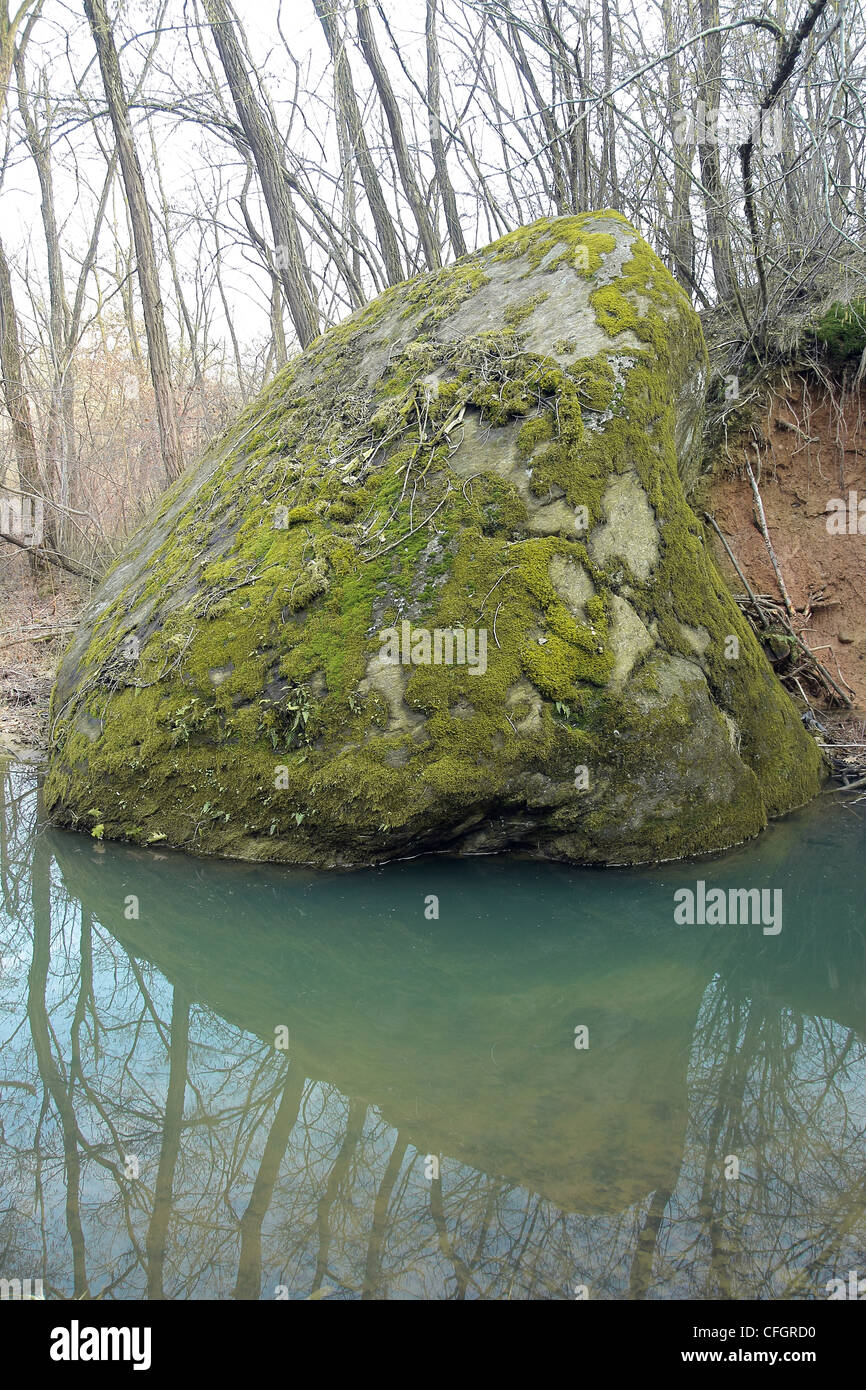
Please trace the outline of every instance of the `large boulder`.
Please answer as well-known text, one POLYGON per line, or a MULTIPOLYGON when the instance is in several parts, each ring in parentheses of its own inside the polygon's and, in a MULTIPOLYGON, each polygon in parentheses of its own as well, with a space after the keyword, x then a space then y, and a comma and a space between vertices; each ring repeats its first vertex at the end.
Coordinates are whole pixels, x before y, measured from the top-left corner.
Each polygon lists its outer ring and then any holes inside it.
POLYGON ((759 832, 768 818, 808 801, 819 785, 820 757, 713 563, 701 524, 687 500, 697 478, 707 363, 700 326, 686 296, 634 229, 617 214, 607 212, 534 223, 449 267, 390 289, 293 359, 205 457, 175 484, 100 587, 62 664, 53 701, 53 749, 44 794, 54 821, 100 835, 245 858, 351 866, 429 850, 475 853, 511 850, 540 857, 615 864, 656 861, 729 846, 759 832))

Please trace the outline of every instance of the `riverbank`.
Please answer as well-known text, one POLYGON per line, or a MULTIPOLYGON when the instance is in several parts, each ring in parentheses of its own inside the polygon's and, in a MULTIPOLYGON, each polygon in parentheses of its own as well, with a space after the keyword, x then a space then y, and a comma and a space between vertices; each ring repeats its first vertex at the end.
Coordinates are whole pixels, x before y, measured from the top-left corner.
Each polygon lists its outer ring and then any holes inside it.
POLYGON ((22 761, 39 761, 46 753, 48 742, 48 707, 58 660, 74 628, 84 598, 79 586, 59 571, 49 569, 34 579, 26 556, 11 553, 11 547, 4 547, 4 563, 0 577, 0 755, 22 761))

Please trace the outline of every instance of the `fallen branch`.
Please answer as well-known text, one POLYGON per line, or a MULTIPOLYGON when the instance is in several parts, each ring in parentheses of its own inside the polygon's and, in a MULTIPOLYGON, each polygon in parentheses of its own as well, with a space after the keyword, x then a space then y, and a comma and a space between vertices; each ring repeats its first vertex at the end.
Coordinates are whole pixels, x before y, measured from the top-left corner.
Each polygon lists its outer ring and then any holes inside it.
MULTIPOLYGON (((853 701, 840 687, 820 660, 816 657, 815 653, 808 645, 800 634, 794 633, 795 638, 804 651, 809 655, 818 670, 848 708, 853 707, 853 701)), ((839 671, 840 679, 845 680, 839 671)))
POLYGON ((516 567, 513 566, 503 572, 487 592, 478 613, 478 619, 482 616, 487 600, 493 592, 507 575, 511 573, 516 567))
POLYGON ((704 516, 713 528, 721 541, 731 561, 753 604, 760 615, 766 627, 767 621, 758 601, 736 559, 730 546, 713 517, 705 512, 704 516))
POLYGON ((58 552, 41 546, 31 545, 4 532, 0 532, 1 539, 36 557, 63 569, 68 572, 93 582, 97 581, 100 576, 58 552))
POLYGON ((74 630, 78 625, 75 621, 71 621, 47 628, 40 628, 28 633, 24 633, 14 630, 8 634, 0 632, 0 643, 4 648, 31 642, 46 641, 74 630))
POLYGON ((431 513, 415 526, 388 545, 372 555, 362 557, 362 562, 367 563, 380 557, 405 541, 428 523, 441 508, 452 489, 449 483, 446 493, 431 513))
POLYGON ((754 498, 759 527, 762 533, 788 615, 792 620, 795 615, 795 610, 788 593, 774 549, 768 531, 764 509, 757 483, 750 462, 746 459, 746 467, 754 498))
MULTIPOLYGON (((790 682, 796 685, 803 700, 808 706, 808 700, 797 677, 802 674, 807 675, 831 692, 848 708, 853 708, 853 702, 807 644, 801 634, 796 631, 779 600, 767 595, 754 595, 750 590, 751 598, 738 597, 737 602, 744 615, 751 623, 759 639, 764 641, 775 635, 789 637, 797 654, 805 660, 790 670, 778 674, 783 683, 790 682), (771 630, 771 621, 784 629, 780 634, 771 630), (763 631, 757 629, 755 614, 761 623, 763 631)), ((840 680, 844 680, 840 671, 840 680)))
POLYGON ((830 788, 826 788, 824 794, 831 794, 854 790, 862 786, 866 785, 866 774, 853 782, 830 788))

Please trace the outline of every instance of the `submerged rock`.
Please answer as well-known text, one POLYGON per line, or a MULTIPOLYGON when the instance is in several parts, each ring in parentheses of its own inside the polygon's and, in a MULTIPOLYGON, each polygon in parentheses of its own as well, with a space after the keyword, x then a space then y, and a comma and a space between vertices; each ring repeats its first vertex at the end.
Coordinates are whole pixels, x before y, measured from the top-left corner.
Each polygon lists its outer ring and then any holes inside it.
POLYGON ((472 853, 512 850, 540 857, 613 864, 648 862, 731 846, 815 794, 821 758, 722 580, 688 499, 697 477, 707 365, 700 325, 684 293, 631 225, 607 212, 535 223, 442 270, 394 287, 320 338, 284 369, 210 452, 175 484, 100 587, 62 664, 53 701, 53 751, 44 791, 54 821, 101 835, 237 857, 348 866, 432 850, 472 853))

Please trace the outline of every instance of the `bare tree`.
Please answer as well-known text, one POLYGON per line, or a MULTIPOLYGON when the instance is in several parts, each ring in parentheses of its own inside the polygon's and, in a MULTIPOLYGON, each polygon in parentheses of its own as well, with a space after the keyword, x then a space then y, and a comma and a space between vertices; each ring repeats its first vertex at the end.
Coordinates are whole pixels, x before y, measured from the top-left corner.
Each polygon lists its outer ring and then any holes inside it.
POLYGON ((156 402, 162 456, 166 474, 170 481, 181 475, 183 464, 172 378, 170 349, 165 324, 158 269, 144 179, 134 138, 119 62, 105 0, 85 0, 85 9, 95 46, 122 172, 135 244, 138 276, 147 337, 149 366, 156 402))
MULTIPOLYGON (((345 127, 349 150, 354 154, 381 250, 388 283, 395 283, 402 279, 405 273, 391 214, 378 172, 371 154, 363 126, 358 99, 354 87, 344 28, 338 28, 338 10, 331 0, 311 0, 326 37, 333 65, 335 103, 345 127)), ((352 174, 350 166, 344 176, 351 181, 352 174)))
POLYGON ((2 374, 5 403, 10 417, 20 487, 37 497, 43 492, 36 441, 24 379, 18 320, 13 297, 10 271, 4 247, 0 240, 0 367, 2 374))
POLYGON ((393 154, 399 172, 402 188, 416 223, 426 265, 433 269, 441 264, 440 250, 436 233, 417 179, 416 167, 411 156, 398 100, 378 45, 372 21, 368 0, 354 0, 359 40, 363 54, 371 73, 391 134, 393 154))
POLYGON ((465 255, 467 249, 461 226, 454 188, 449 174, 441 121, 440 62, 437 35, 437 0, 426 0, 426 13, 425 26, 427 69, 427 101, 429 113, 430 146, 438 185, 442 197, 449 238, 456 256, 465 255))
POLYGON ((240 36, 243 32, 236 14, 227 0, 203 0, 235 107, 254 159, 270 217, 278 268, 293 323, 301 346, 306 346, 319 332, 318 316, 296 214, 290 192, 290 178, 286 168, 272 108, 261 84, 259 100, 254 93, 240 36))

